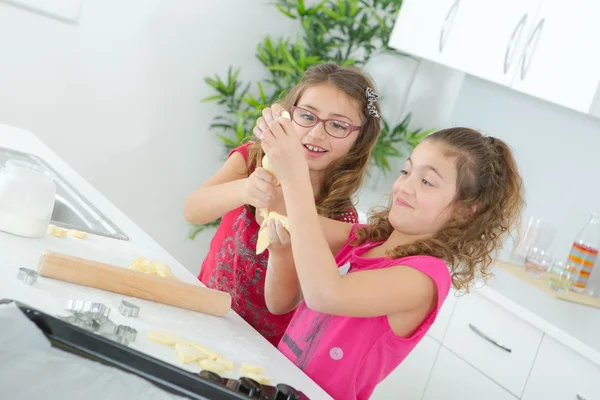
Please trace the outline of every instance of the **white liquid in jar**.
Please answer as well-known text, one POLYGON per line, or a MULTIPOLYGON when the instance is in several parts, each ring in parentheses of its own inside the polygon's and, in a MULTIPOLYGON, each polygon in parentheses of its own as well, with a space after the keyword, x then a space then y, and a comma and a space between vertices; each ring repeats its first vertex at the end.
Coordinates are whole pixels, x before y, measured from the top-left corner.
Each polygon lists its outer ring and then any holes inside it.
POLYGON ((48 228, 50 219, 49 217, 45 218, 41 218, 22 213, 11 213, 1 210, 0 211, 0 230, 2 231, 20 236, 37 238, 44 236, 48 228))

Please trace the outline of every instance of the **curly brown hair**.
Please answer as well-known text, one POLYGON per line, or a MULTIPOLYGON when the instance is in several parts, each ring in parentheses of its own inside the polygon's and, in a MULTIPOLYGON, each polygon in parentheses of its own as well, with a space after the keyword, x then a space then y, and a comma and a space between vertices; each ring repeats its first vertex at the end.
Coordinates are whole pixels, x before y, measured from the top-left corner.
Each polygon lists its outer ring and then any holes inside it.
MULTIPOLYGON (((369 115, 367 111, 367 101, 366 92, 367 88, 375 89, 374 85, 370 78, 359 69, 352 67, 344 67, 330 63, 313 66, 308 69, 298 85, 291 89, 282 101, 283 107, 289 111, 298 101, 306 90, 311 87, 327 84, 333 85, 358 102, 361 111, 362 127, 354 144, 346 155, 332 163, 326 170, 321 190, 315 198, 319 214, 328 218, 336 218, 354 207, 353 197, 362 184, 369 163, 370 153, 376 142, 380 131, 380 120, 369 115)), ((260 145, 260 141, 255 141, 249 148, 248 175, 257 167, 260 167, 264 153, 260 145)), ((254 207, 246 206, 254 214, 254 207)))
MULTIPOLYGON (((452 204, 455 216, 439 231, 432 237, 409 244, 399 246, 388 252, 388 256, 394 259, 414 255, 427 255, 443 259, 450 266, 453 288, 468 292, 479 272, 484 279, 488 277, 493 254, 502 247, 502 239, 513 227, 518 226, 524 205, 523 190, 523 183, 511 150, 506 143, 499 139, 485 136, 472 129, 459 127, 438 131, 424 139, 445 145, 447 155, 455 158, 457 170, 457 193, 452 204), (473 210, 466 213, 459 210, 473 210)), ((388 219, 391 206, 379 212, 375 212, 370 218, 368 226, 358 230, 356 245, 369 241, 385 241, 394 230, 388 219)))

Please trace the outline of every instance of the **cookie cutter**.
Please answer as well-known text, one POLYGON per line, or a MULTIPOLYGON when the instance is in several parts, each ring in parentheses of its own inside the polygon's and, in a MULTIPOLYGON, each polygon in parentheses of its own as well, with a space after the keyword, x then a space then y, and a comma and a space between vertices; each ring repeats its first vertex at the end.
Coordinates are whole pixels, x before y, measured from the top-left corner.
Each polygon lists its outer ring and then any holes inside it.
POLYGON ((58 317, 68 323, 81 328, 88 331, 92 332, 96 332, 101 328, 100 324, 96 321, 92 319, 86 319, 82 318, 78 315, 72 315, 65 317, 58 317))
POLYGON ((100 325, 96 332, 101 334, 105 333, 107 334, 111 334, 115 333, 117 326, 115 323, 108 319, 102 323, 98 324, 100 325))
POLYGON ((122 300, 120 305, 119 308, 119 312, 123 315, 127 317, 134 317, 134 318, 138 316, 140 311, 139 307, 125 300, 122 300))
POLYGON ((78 300, 69 300, 67 304, 66 310, 71 312, 75 315, 82 320, 95 320, 101 325, 105 324, 108 320, 110 313, 111 309, 107 307, 103 304, 98 302, 78 300))
POLYGON ((105 313, 107 308, 104 304, 98 302, 79 300, 69 300, 66 307, 66 310, 76 313, 105 313))
MULTIPOLYGON (((138 331, 130 326, 122 325, 117 325, 109 319, 111 309, 99 302, 79 300, 69 300, 65 309, 73 314, 66 317, 59 317, 64 321, 123 345, 127 346, 136 339, 138 331)), ((139 311, 138 307, 123 300, 119 311, 124 315, 125 311, 132 316, 136 316, 139 311), (124 304, 126 306, 124 310, 120 310, 124 304)))
POLYGON ((126 339, 130 342, 134 342, 137 336, 137 330, 129 326, 124 325, 120 325, 116 327, 115 333, 116 335, 126 339))
POLYGON ((18 271, 18 273, 17 278, 22 281, 26 284, 29 285, 33 285, 36 281, 39 275, 36 271, 27 268, 21 267, 20 267, 18 271))
POLYGON ((116 342, 122 345, 127 346, 131 343, 130 342, 126 337, 120 336, 115 333, 99 333, 99 335, 116 342))
POLYGON ((137 334, 137 330, 131 327, 124 325, 119 325, 114 328, 112 332, 101 330, 98 334, 109 339, 126 346, 135 341, 137 334))

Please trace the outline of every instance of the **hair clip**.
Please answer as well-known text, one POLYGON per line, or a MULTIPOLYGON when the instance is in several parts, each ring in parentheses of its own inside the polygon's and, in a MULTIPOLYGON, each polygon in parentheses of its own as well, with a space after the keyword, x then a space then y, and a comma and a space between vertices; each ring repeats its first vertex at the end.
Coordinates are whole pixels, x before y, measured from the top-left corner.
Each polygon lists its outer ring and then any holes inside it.
POLYGON ((492 136, 488 136, 486 139, 493 145, 495 142, 495 138, 492 136))
POLYGON ((374 103, 378 100, 379 96, 378 95, 372 88, 368 87, 366 90, 367 104, 367 109, 370 116, 377 118, 381 118, 381 114, 376 108, 374 103))

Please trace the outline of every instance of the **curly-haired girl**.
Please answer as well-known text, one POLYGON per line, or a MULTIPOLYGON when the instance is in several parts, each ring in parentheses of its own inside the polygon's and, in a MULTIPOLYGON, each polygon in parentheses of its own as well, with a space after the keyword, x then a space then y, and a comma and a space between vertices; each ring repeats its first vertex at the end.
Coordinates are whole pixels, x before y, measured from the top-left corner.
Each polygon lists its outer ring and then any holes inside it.
POLYGON ((289 235, 283 227, 270 223, 269 234, 273 246, 266 282, 266 302, 272 313, 283 313, 301 303, 278 348, 335 399, 368 399, 376 385, 401 363, 423 337, 432 324, 451 287, 467 290, 478 274, 487 275, 494 251, 500 247, 502 238, 519 218, 523 205, 522 182, 512 152, 504 142, 467 128, 453 128, 435 132, 415 148, 393 186, 391 206, 371 218, 368 225, 348 225, 320 218, 308 189, 308 171, 297 136, 289 121, 279 119, 270 123, 263 137, 262 145, 282 186, 289 220, 289 235), (280 252, 291 239, 292 256, 285 258, 280 252), (342 276, 338 268, 349 262, 349 272, 342 276))

